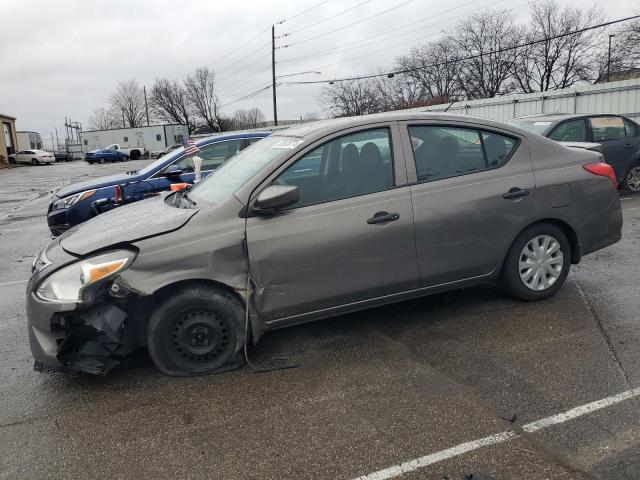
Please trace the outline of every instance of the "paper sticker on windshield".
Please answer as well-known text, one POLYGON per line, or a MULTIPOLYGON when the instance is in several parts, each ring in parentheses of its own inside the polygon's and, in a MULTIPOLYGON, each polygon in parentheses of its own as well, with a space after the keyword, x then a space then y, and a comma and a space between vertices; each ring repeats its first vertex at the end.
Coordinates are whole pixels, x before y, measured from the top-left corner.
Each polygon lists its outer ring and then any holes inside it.
POLYGON ((543 121, 538 121, 533 123, 535 124, 533 125, 540 126, 546 126, 551 125, 552 122, 548 121, 547 122, 543 121))
POLYGON ((293 149, 303 142, 302 140, 294 139, 283 139, 278 141, 271 146, 272 149, 293 149))

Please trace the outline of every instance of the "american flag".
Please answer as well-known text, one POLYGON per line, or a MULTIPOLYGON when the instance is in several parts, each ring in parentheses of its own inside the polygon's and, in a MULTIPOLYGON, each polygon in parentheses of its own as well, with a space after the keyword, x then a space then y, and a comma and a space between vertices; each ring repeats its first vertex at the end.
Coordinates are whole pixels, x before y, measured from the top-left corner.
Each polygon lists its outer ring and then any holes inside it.
POLYGON ((200 152, 200 149, 196 146, 195 141, 190 139, 185 141, 183 138, 182 142, 186 155, 191 156, 200 152))

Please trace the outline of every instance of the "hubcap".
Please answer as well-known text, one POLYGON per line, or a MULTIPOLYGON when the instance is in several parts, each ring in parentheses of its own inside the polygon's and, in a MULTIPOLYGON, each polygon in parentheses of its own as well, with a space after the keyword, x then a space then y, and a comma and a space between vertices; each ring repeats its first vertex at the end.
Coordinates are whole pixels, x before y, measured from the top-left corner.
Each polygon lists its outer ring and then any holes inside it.
POLYGON ((626 182, 629 189, 634 192, 640 192, 640 165, 632 168, 629 172, 627 176, 626 182))
POLYGON ((228 329, 226 323, 212 312, 204 310, 195 310, 184 314, 174 322, 172 333, 172 344, 174 352, 185 361, 208 363, 214 361, 225 354, 230 346, 228 329))
POLYGON ((547 235, 541 235, 534 238, 527 243, 521 252, 519 264, 519 272, 521 280, 530 290, 541 291, 545 290, 553 285, 561 275, 563 267, 563 253, 559 242, 551 236, 547 235))

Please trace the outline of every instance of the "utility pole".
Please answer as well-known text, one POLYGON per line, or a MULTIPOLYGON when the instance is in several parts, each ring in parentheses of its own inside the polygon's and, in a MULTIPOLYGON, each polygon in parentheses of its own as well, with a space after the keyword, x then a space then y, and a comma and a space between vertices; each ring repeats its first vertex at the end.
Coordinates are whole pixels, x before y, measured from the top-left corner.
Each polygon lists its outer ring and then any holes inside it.
POLYGON ((146 90, 146 86, 143 86, 144 97, 145 103, 146 116, 147 122, 147 126, 149 126, 150 125, 149 120, 149 112, 148 108, 146 90))
POLYGON ((274 126, 278 126, 277 111, 276 86, 275 60, 275 25, 272 25, 272 80, 273 102, 273 108, 274 126))
POLYGON ((607 82, 611 81, 610 80, 610 73, 611 53, 611 42, 613 37, 615 37, 615 34, 609 34, 608 49, 607 73, 607 82))

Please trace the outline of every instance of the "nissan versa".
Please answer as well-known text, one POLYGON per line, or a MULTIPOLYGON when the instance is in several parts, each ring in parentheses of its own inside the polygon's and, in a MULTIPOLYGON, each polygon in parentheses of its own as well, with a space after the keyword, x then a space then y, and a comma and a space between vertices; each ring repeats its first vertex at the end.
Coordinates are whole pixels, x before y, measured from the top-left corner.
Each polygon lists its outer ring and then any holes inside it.
POLYGON ((620 240, 622 219, 615 174, 598 152, 568 147, 514 126, 447 114, 396 113, 320 122, 277 132, 239 153, 193 188, 138 202, 106 213, 72 229, 48 245, 35 261, 27 290, 28 329, 36 370, 62 368, 104 374, 137 346, 146 346, 159 370, 171 375, 191 375, 225 371, 242 365, 244 341, 256 340, 270 330, 419 296, 499 279, 510 294, 527 302, 548 298, 561 288, 571 267, 583 256, 620 240))

